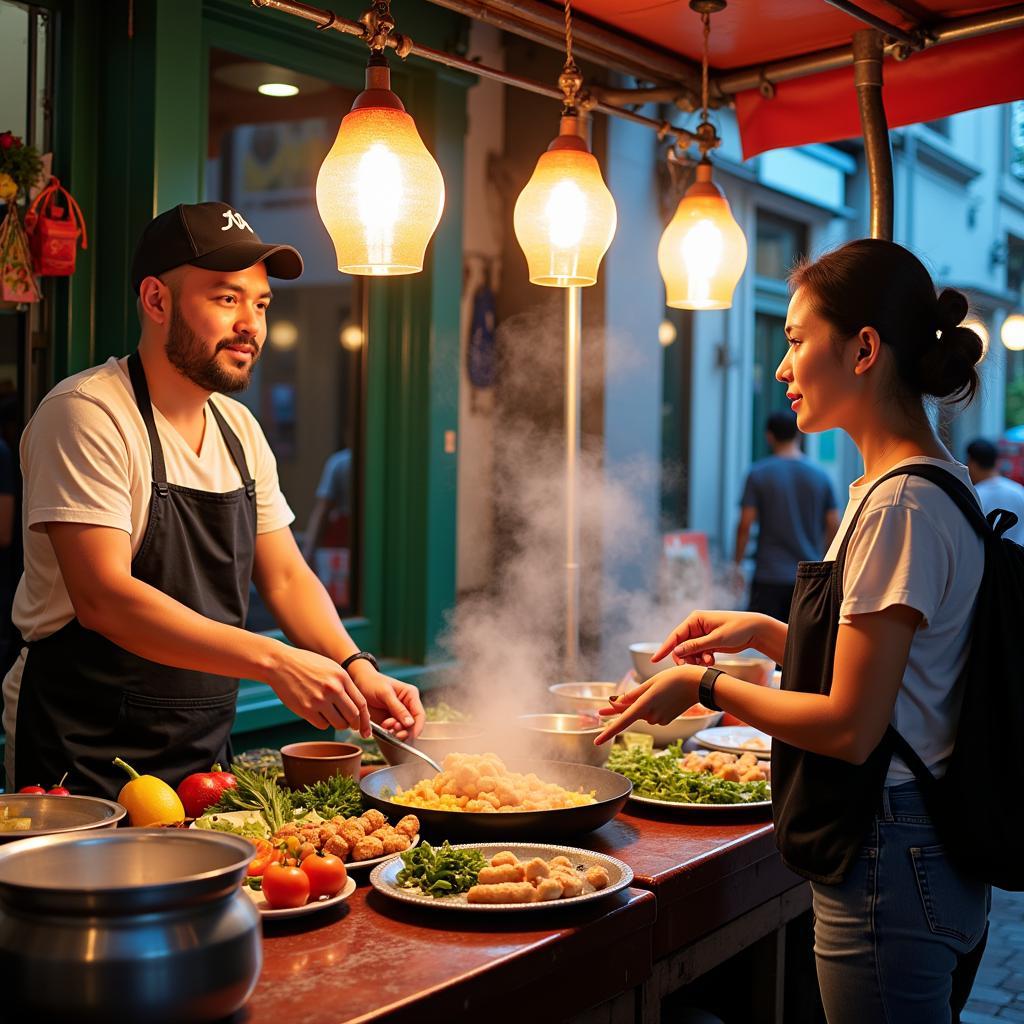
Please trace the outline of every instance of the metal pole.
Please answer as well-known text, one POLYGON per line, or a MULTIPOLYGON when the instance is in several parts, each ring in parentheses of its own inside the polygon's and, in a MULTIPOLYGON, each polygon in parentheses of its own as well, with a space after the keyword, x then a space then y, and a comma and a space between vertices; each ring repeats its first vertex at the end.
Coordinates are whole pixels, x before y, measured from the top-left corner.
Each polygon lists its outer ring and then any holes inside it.
POLYGON ((582 309, 580 287, 565 288, 565 439, 566 485, 565 519, 566 535, 566 607, 565 680, 570 681, 576 680, 579 649, 579 605, 580 585, 578 495, 578 464, 580 449, 581 357, 582 309))
POLYGON ((882 95, 883 36, 878 30, 868 29, 856 32, 853 37, 854 72, 870 188, 870 233, 873 238, 891 240, 893 235, 893 173, 891 148, 882 95))

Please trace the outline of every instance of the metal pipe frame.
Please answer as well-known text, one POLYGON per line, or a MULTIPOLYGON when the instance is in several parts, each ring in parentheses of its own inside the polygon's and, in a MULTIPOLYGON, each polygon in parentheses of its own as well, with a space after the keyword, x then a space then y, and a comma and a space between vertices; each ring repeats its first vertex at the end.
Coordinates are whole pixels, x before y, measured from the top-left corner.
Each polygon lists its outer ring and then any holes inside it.
POLYGON ((566 596, 564 673, 566 681, 578 679, 580 582, 578 496, 578 466, 580 450, 581 389, 581 350, 582 316, 581 287, 573 286, 565 289, 565 390, 564 395, 566 491, 565 510, 566 550, 566 596))
MULTIPOLYGON (((589 111, 614 116, 651 128, 664 138, 668 134, 688 145, 694 140, 691 132, 620 107, 617 103, 673 101, 682 109, 692 110, 696 70, 684 61, 672 61, 661 52, 582 24, 573 34, 591 39, 591 49, 577 45, 577 51, 606 66, 647 78, 674 75, 678 85, 673 98, 660 89, 616 90, 594 87, 585 108, 589 111), (629 59, 599 56, 609 36, 629 59), (646 75, 638 70, 635 60, 649 69, 646 75)), ((738 92, 756 88, 767 89, 778 83, 854 64, 853 47, 838 47, 778 62, 739 69, 711 78, 709 93, 721 103, 738 92)), ((551 25, 553 17, 561 27, 561 17, 531 0, 430 0, 432 2, 554 47, 552 30, 529 29, 529 21, 537 11, 538 24, 551 25)), ((411 54, 479 77, 484 77, 561 102, 563 96, 557 88, 415 43, 406 36, 391 34, 387 44, 403 58, 411 54)), ((1024 4, 949 21, 928 29, 921 42, 926 47, 1024 27, 1024 4)), ((313 22, 320 30, 332 30, 366 40, 366 26, 297 0, 250 0, 254 7, 272 9, 313 22)), ((911 49, 906 42, 896 40, 883 46, 883 56, 906 57, 911 49)), ((559 33, 558 50, 564 44, 559 33)))
POLYGON ((825 0, 826 3, 895 39, 903 42, 913 48, 918 48, 921 40, 918 36, 866 11, 850 0, 825 0))
POLYGON ((873 28, 857 31, 853 38, 854 64, 854 77, 865 148, 865 154, 870 186, 870 233, 872 238, 890 240, 893 236, 893 175, 892 154, 882 95, 883 76, 882 72, 883 50, 882 34, 873 28))

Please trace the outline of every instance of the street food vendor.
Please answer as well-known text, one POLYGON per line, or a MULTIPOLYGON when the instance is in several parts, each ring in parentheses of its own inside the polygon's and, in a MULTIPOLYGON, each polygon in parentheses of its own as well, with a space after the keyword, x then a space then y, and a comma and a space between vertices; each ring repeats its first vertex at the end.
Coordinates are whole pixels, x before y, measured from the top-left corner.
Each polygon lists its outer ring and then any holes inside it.
POLYGON ((353 727, 368 736, 371 717, 404 738, 422 727, 423 711, 416 688, 381 674, 372 655, 358 650, 324 588, 302 556, 288 525, 295 519, 280 489, 275 459, 258 422, 244 405, 226 396, 247 387, 267 336, 267 312, 273 295, 267 278, 295 279, 302 273, 302 257, 289 245, 263 243, 240 212, 221 202, 177 206, 150 221, 138 243, 130 273, 142 330, 137 350, 63 380, 43 399, 23 434, 25 570, 16 593, 13 618, 26 644, 3 684, 8 788, 54 783, 67 772, 71 792, 115 796, 126 779, 110 762, 118 756, 174 785, 187 775, 226 760, 240 677, 266 682, 289 709, 320 729, 353 727), (245 630, 251 581, 292 645, 245 630))
POLYGON ((804 432, 843 429, 864 458, 865 475, 850 486, 850 502, 825 561, 800 563, 788 624, 763 614, 728 611, 694 611, 668 637, 651 661, 673 654, 677 667, 658 673, 601 713, 623 713, 597 739, 602 743, 638 718, 663 725, 697 701, 736 716, 772 735, 772 793, 776 839, 785 864, 811 881, 818 981, 829 1024, 883 1021, 918 1024, 959 1020, 984 949, 990 893, 986 882, 959 869, 946 851, 913 768, 919 761, 937 778, 949 764, 957 732, 976 601, 985 563, 983 542, 949 491, 975 502, 967 467, 957 463, 935 432, 924 400, 971 401, 979 386, 980 337, 964 324, 968 299, 953 288, 937 293, 926 267, 908 250, 890 241, 864 238, 795 268, 785 331, 790 347, 777 372, 804 432), (783 664, 782 690, 753 685, 712 668, 716 652, 734 652, 752 646, 783 664), (912 465, 926 475, 900 473, 912 465))

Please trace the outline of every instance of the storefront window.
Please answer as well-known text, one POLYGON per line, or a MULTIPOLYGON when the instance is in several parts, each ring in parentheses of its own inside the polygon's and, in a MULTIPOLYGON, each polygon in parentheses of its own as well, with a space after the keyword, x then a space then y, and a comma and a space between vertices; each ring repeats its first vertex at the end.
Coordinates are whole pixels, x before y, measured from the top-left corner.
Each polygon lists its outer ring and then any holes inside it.
POLYGON ((1019 181, 1024 182, 1024 100, 1009 103, 1009 120, 1010 124, 1009 139, 1009 165, 1010 173, 1019 181))
MULTIPOLYGON (((281 486, 297 518, 293 528, 307 559, 327 587, 342 615, 358 612, 359 501, 362 459, 361 414, 365 360, 364 290, 359 279, 338 274, 332 245, 317 213, 314 188, 318 168, 334 140, 340 118, 350 107, 354 94, 322 79, 214 49, 210 57, 208 147, 205 198, 223 200, 238 209, 262 239, 291 243, 302 253, 306 270, 296 282, 274 281, 268 339, 248 390, 238 396, 257 416, 277 459, 281 486)), ((272 628, 272 620, 254 593, 248 627, 258 630, 272 628)))

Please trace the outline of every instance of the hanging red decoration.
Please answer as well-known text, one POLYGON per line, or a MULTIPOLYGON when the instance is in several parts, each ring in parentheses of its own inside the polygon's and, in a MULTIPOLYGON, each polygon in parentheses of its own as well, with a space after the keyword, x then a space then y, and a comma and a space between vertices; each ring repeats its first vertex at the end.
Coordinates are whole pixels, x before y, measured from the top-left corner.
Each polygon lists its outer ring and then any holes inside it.
POLYGON ((51 177, 50 182, 34 199, 26 215, 26 227, 30 240, 34 268, 37 275, 54 277, 69 276, 74 273, 79 236, 83 250, 87 248, 87 235, 84 217, 79 206, 73 197, 60 183, 56 177, 51 177), (63 198, 63 207, 56 202, 58 195, 63 198))

